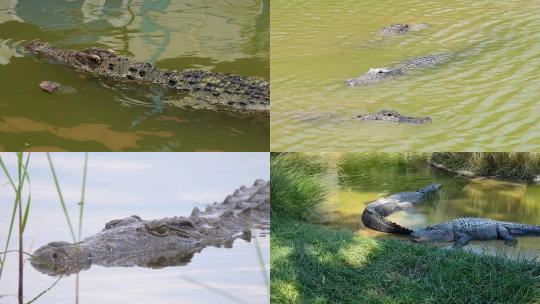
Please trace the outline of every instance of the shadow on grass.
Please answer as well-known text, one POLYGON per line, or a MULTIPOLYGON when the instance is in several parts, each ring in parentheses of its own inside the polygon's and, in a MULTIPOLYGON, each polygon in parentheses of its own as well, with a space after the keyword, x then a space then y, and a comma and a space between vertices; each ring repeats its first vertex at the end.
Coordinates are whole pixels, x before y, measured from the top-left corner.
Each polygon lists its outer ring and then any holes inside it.
POLYGON ((271 233, 271 303, 533 303, 539 299, 540 265, 533 261, 513 261, 498 257, 478 256, 461 251, 445 250, 389 239, 374 239, 357 236, 349 231, 326 228, 273 215, 271 233))

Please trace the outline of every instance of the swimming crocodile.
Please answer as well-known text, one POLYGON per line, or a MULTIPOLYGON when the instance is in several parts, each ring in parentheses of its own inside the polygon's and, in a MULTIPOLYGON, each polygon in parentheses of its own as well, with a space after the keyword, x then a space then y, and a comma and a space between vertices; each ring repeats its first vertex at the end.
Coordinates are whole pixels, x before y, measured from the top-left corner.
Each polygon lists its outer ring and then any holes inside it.
POLYGON ((451 221, 429 226, 425 228, 417 230, 411 233, 411 240, 415 242, 455 242, 453 247, 461 247, 468 244, 472 240, 504 240, 505 244, 512 246, 518 242, 515 236, 540 236, 540 226, 531 225, 500 221, 484 218, 466 217, 468 218, 459 218, 451 221))
POLYGON ((33 41, 25 45, 25 49, 50 62, 64 65, 95 76, 101 78, 145 84, 153 84, 185 94, 186 98, 191 97, 187 104, 213 109, 237 109, 245 111, 268 112, 270 105, 270 86, 268 81, 255 78, 197 70, 172 71, 158 68, 151 63, 137 62, 121 56, 116 55, 113 51, 103 49, 93 48, 80 51, 76 50, 65 50, 52 47, 47 43, 38 41, 33 41))
POLYGON ((75 244, 66 242, 52 242, 36 250, 31 257, 31 265, 40 272, 51 275, 67 275, 88 269, 92 265, 129 267, 134 266, 157 268, 175 265, 183 265, 189 262, 194 254, 209 246, 230 248, 236 238, 251 239, 251 229, 257 228, 267 230, 269 226, 269 182, 258 179, 251 187, 241 187, 219 204, 208 205, 204 211, 195 207, 189 217, 173 217, 146 221, 135 215, 127 218, 108 221, 102 231, 75 244))
POLYGON ((372 229, 383 232, 399 234, 409 234, 413 231, 398 224, 384 218, 398 211, 405 211, 410 210, 425 200, 429 195, 434 193, 439 190, 442 186, 441 184, 431 184, 422 188, 415 192, 400 192, 384 198, 381 198, 367 205, 362 214, 362 221, 364 225, 372 229))
POLYGON ((415 58, 396 65, 396 66, 388 68, 386 67, 369 69, 365 74, 355 78, 348 79, 345 83, 349 86, 356 86, 365 85, 385 80, 404 75, 410 70, 432 67, 442 64, 448 61, 451 56, 448 54, 434 54, 426 56, 415 58))
POLYGON ((400 113, 394 110, 382 110, 375 113, 362 114, 357 116, 356 119, 362 120, 375 121, 387 121, 403 123, 424 124, 433 122, 430 117, 409 117, 401 115, 400 113))
POLYGON ((381 29, 380 33, 383 35, 399 35, 407 33, 414 31, 418 31, 424 29, 429 28, 429 25, 426 23, 421 23, 419 24, 393 24, 389 26, 382 29, 381 29))

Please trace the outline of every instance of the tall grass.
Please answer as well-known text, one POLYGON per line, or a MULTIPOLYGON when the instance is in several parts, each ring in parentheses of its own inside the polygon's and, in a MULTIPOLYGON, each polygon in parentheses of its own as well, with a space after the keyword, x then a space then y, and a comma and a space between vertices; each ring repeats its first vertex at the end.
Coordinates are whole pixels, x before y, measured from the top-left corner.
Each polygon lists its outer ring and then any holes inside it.
POLYGON ((327 199, 328 190, 321 176, 335 163, 329 161, 329 158, 322 154, 286 153, 273 153, 271 159, 271 207, 271 211, 279 215, 305 220, 309 220, 313 214, 314 209, 327 199))
POLYGON ((30 178, 27 170, 30 158, 30 153, 27 154, 26 161, 24 161, 24 154, 21 152, 16 153, 17 163, 17 184, 15 184, 1 157, 0 158, 0 164, 16 195, 14 200, 11 219, 8 231, 8 236, 6 241, 6 245, 0 267, 0 277, 1 277, 7 256, 7 248, 8 248, 15 219, 18 213, 18 243, 19 247, 18 252, 18 302, 21 304, 23 303, 24 290, 23 286, 24 282, 24 261, 23 256, 24 252, 23 241, 23 236, 27 221, 30 208, 31 199, 30 188, 26 204, 23 204, 22 198, 25 181, 30 185, 30 178))
POLYGON ((515 179, 531 180, 540 174, 540 153, 512 152, 514 153, 500 152, 475 152, 471 153, 433 153, 431 157, 431 161, 440 164, 453 171, 468 171, 476 175, 485 176, 495 176, 504 178, 515 179))
MULTIPOLYGON (((81 194, 81 198, 79 203, 79 214, 78 231, 76 237, 74 230, 64 199, 57 174, 51 157, 47 151, 47 157, 52 175, 54 180, 55 187, 59 198, 59 201, 66 219, 74 243, 78 244, 80 242, 82 233, 82 224, 85 201, 86 183, 87 170, 88 158, 88 153, 85 153, 83 174, 82 183, 81 194)), ((78 304, 79 302, 79 275, 77 272, 76 277, 76 284, 75 303, 78 304)), ((79 250, 78 245, 75 250, 79 250)))

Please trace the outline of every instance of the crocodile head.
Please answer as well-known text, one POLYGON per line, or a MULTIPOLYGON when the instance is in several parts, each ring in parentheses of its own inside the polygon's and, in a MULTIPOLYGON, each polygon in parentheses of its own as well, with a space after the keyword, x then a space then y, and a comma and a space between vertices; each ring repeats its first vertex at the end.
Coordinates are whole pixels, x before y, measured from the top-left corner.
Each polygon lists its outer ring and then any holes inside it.
POLYGON ((35 40, 24 45, 25 50, 29 51, 35 54, 55 63, 64 64, 83 71, 92 71, 105 64, 106 60, 117 57, 113 51, 104 49, 92 48, 81 51, 60 50, 50 46, 48 43, 35 40))
POLYGON ((152 221, 145 221, 136 215, 128 218, 109 221, 102 231, 76 244, 64 242, 56 242, 50 243, 36 250, 32 256, 31 261, 32 266, 41 272, 52 275, 76 273, 81 270, 89 268, 94 261, 114 261, 120 265, 128 260, 130 264, 150 267, 163 260, 168 260, 172 258, 181 260, 199 249, 202 237, 189 218, 183 217, 166 218, 152 221))
POLYGON ((400 113, 394 110, 383 110, 378 112, 358 115, 356 118, 360 120, 379 121, 403 122, 409 123, 422 124, 429 123, 432 121, 430 117, 409 117, 401 115, 400 113))
POLYGON ((48 43, 35 40, 36 41, 32 41, 24 45, 24 49, 28 51, 38 52, 48 48, 50 47, 48 43))
POLYGON ((430 26, 426 23, 422 23, 418 24, 393 24, 387 27, 382 29, 381 32, 384 35, 399 35, 411 32, 412 31, 418 31, 429 27, 430 26))
POLYGON ((382 67, 383 68, 371 68, 364 74, 356 78, 347 79, 346 84, 349 86, 353 86, 364 85, 373 83, 387 79, 404 73, 401 69, 394 69, 382 67))
POLYGON ((415 242, 422 242, 420 243, 429 242, 450 242, 454 240, 453 230, 445 225, 435 225, 431 226, 428 226, 425 228, 413 231, 410 235, 412 241, 415 242))
POLYGON ((441 184, 431 184, 429 185, 424 187, 418 190, 418 192, 424 193, 427 194, 435 192, 439 190, 442 186, 441 184))

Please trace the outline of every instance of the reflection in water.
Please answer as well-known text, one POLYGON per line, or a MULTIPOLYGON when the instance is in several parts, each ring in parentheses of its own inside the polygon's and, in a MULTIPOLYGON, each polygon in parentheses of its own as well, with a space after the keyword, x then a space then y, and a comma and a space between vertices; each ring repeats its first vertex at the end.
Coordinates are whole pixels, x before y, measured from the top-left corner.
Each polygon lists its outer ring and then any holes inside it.
MULTIPOLYGON (((78 31, 81 35, 67 38, 73 43, 89 43, 97 41, 115 49, 124 51, 146 61, 156 61, 160 59, 173 58, 183 55, 200 54, 201 57, 218 58, 226 57, 228 61, 246 57, 245 51, 254 54, 267 52, 267 45, 263 44, 261 50, 250 48, 250 39, 262 32, 255 25, 268 28, 268 1, 245 0, 232 2, 212 0, 202 1, 195 0, 174 2, 167 0, 153 1, 149 0, 97 1, 73 1, 67 2, 59 0, 36 3, 31 0, 16 0, 7 11, 16 15, 16 18, 48 30, 69 30, 78 31), (255 16, 261 16, 265 21, 262 25, 255 16), (112 35, 103 35, 103 31, 112 31, 112 35)), ((268 39, 256 39, 257 44, 268 39)))
MULTIPOLYGON (((462 217, 483 217, 498 220, 529 224, 540 225, 540 185, 497 180, 488 178, 480 178, 469 180, 456 178, 438 170, 429 167, 422 156, 399 154, 357 154, 345 156, 341 161, 343 170, 336 181, 332 175, 328 180, 333 181, 334 189, 328 202, 322 207, 326 223, 330 225, 345 227, 373 237, 398 237, 393 235, 376 232, 364 226, 359 218, 367 204, 379 198, 403 191, 413 191, 429 183, 441 183, 443 187, 435 197, 424 202, 411 212, 399 212, 389 216, 389 220, 413 229, 462 217)), ((509 247, 498 241, 472 242, 466 249, 493 254, 500 252, 512 256, 540 256, 540 237, 520 237, 516 247, 509 247)))
MULTIPOLYGON (((138 148, 137 141, 142 139, 142 135, 164 137, 171 137, 175 135, 167 131, 150 131, 120 132, 113 130, 108 125, 102 124, 93 124, 85 123, 70 127, 57 127, 41 122, 36 121, 23 117, 4 117, 0 124, 0 132, 9 133, 32 132, 48 132, 56 136, 77 141, 93 141, 101 143, 110 150, 120 150, 128 148, 138 148)), ((34 151, 37 148, 33 147, 34 151)))

